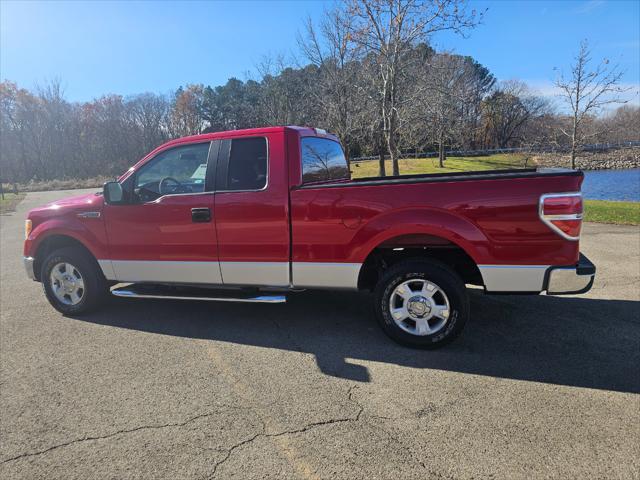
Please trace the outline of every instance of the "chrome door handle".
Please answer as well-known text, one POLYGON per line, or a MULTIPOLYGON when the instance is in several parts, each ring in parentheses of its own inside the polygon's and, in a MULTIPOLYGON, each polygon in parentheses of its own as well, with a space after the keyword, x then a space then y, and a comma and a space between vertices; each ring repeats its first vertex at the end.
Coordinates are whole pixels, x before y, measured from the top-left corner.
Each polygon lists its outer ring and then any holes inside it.
POLYGON ((209 208, 192 208, 191 210, 192 222, 197 223, 206 223, 211 221, 211 213, 209 208))

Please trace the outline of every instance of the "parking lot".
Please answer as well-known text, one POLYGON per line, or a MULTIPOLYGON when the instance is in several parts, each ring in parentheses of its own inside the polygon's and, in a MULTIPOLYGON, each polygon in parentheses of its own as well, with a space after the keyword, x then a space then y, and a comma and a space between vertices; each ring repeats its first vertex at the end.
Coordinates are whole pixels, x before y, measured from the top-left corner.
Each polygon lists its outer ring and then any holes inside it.
POLYGON ((485 296, 473 291, 471 321, 457 342, 439 351, 416 351, 396 345, 381 332, 373 318, 368 294, 305 291, 290 297, 288 304, 270 305, 113 299, 105 310, 80 318, 64 317, 47 304, 40 285, 27 279, 22 266, 23 220, 27 209, 75 192, 30 193, 14 213, 1 217, 0 432, 0 478, 300 478, 304 479, 493 478, 639 478, 640 469, 640 230, 636 227, 586 224, 580 248, 599 268, 595 285, 589 294, 576 297, 485 296))

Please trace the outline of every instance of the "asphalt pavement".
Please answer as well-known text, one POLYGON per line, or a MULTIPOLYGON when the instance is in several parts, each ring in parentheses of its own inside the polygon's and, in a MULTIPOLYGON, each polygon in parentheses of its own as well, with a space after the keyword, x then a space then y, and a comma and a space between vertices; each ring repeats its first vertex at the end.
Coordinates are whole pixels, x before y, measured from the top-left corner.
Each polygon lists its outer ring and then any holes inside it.
POLYGON ((309 291, 291 296, 288 304, 266 305, 126 299, 113 299, 104 310, 78 318, 64 317, 47 304, 40 284, 27 279, 22 264, 23 220, 28 209, 75 192, 30 193, 14 213, 0 217, 0 478, 227 479, 419 479, 640 478, 640 228, 586 224, 580 248, 599 268, 594 288, 587 295, 572 297, 522 296, 487 296, 472 291, 472 317, 461 338, 438 351, 416 351, 396 345, 381 332, 373 318, 368 294, 309 291))

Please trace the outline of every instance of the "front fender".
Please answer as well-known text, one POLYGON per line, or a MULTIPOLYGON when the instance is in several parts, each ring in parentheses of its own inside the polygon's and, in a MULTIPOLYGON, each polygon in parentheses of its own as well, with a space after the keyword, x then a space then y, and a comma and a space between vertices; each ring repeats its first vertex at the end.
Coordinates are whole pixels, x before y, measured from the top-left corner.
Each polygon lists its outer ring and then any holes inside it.
POLYGON ((47 219, 37 225, 32 231, 24 244, 24 255, 28 257, 34 257, 39 247, 45 240, 54 236, 64 236, 72 238, 80 243, 97 259, 108 258, 108 249, 104 230, 104 226, 100 218, 94 219, 90 218, 86 219, 63 217, 47 219))

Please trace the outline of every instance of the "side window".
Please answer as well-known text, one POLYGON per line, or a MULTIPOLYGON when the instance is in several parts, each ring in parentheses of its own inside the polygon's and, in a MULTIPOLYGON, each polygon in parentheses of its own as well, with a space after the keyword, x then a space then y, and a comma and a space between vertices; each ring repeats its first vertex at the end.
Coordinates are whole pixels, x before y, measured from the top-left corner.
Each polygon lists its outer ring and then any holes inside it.
POLYGON ((232 140, 229 160, 227 182, 227 188, 229 191, 240 190, 261 190, 266 186, 267 182, 268 161, 267 160, 267 139, 262 137, 257 138, 244 138, 232 140))
POLYGON ((163 195, 185 193, 199 193, 204 191, 207 161, 210 143, 188 145, 174 148, 159 154, 137 172, 134 185, 134 192, 140 201, 146 202, 155 200, 163 195))
POLYGON ((349 172, 346 160, 342 148, 339 143, 329 139, 314 137, 303 137, 301 141, 302 166, 303 174, 302 179, 304 183, 349 178, 349 172))

